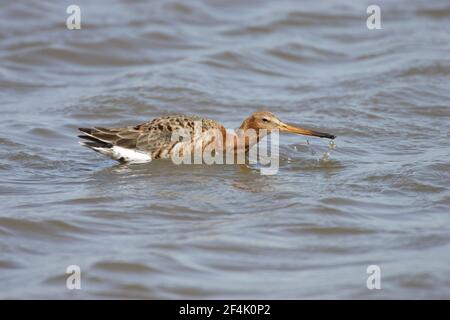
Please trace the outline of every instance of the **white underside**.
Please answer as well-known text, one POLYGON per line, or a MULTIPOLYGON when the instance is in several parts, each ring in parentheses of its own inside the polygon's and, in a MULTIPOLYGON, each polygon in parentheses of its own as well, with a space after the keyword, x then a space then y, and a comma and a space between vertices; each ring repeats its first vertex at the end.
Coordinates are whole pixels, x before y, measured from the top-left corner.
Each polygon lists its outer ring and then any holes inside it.
MULTIPOLYGON (((141 163, 150 162, 152 159, 150 155, 146 153, 137 150, 129 149, 117 146, 113 146, 112 148, 90 147, 95 150, 102 154, 107 156, 113 159, 127 162, 132 163, 141 163)), ((86 145, 85 144, 81 142, 82 145, 86 145)))

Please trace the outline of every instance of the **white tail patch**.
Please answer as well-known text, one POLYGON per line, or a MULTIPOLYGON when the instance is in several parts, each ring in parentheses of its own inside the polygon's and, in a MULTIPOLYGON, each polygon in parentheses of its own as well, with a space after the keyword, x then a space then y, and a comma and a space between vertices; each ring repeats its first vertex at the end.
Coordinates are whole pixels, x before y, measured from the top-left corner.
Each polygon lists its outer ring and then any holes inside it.
POLYGON ((123 159, 123 161, 134 163, 143 163, 148 162, 152 160, 151 156, 143 152, 131 149, 129 149, 117 146, 113 146, 110 150, 112 150, 112 155, 113 159, 123 159))
POLYGON ((79 143, 90 148, 96 151, 113 159, 130 163, 141 163, 150 162, 152 159, 150 155, 141 151, 125 148, 117 146, 113 146, 112 148, 104 147, 96 147, 90 146, 82 142, 79 143))

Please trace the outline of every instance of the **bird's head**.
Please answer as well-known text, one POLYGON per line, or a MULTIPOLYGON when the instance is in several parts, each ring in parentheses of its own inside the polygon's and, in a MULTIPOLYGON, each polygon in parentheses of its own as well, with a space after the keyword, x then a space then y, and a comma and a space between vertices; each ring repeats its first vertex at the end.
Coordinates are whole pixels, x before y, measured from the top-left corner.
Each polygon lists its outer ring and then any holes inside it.
POLYGON ((253 113, 250 117, 246 118, 239 129, 244 130, 253 129, 259 133, 260 129, 265 129, 269 133, 274 130, 278 130, 281 132, 286 132, 299 134, 303 135, 314 136, 324 138, 334 139, 336 136, 328 133, 324 133, 290 125, 287 124, 278 119, 273 113, 266 111, 260 111, 253 113))

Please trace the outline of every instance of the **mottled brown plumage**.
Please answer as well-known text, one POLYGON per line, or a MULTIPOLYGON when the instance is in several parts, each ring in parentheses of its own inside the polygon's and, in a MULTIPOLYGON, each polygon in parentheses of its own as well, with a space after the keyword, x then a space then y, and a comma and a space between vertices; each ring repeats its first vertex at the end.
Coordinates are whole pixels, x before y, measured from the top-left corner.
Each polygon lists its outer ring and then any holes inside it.
POLYGON ((149 154, 152 159, 169 158, 170 152, 179 141, 171 141, 172 135, 176 130, 185 129, 192 137, 194 134, 194 126, 196 121, 201 121, 203 132, 212 129, 218 129, 225 135, 227 130, 219 123, 213 120, 201 118, 196 116, 176 115, 157 118, 139 125, 119 128, 104 128, 100 127, 90 128, 79 128, 85 135, 78 136, 89 141, 83 144, 91 148, 100 147, 107 147, 118 146, 123 148, 137 150, 149 154))

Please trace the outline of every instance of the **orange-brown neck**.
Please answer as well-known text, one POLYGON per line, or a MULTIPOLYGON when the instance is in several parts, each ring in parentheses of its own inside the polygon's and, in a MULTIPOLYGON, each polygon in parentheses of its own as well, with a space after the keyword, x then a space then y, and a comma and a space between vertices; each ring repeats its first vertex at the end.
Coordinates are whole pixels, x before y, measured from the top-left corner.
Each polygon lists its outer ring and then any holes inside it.
POLYGON ((239 129, 244 131, 249 129, 253 127, 254 127, 255 123, 254 125, 254 120, 252 118, 248 118, 244 120, 239 128, 239 129))
POLYGON ((261 139, 267 134, 267 130, 260 130, 260 129, 255 120, 251 117, 245 119, 239 128, 237 132, 237 137, 242 138, 240 139, 245 139, 245 150, 247 151, 254 145, 258 143, 260 139, 261 139))

